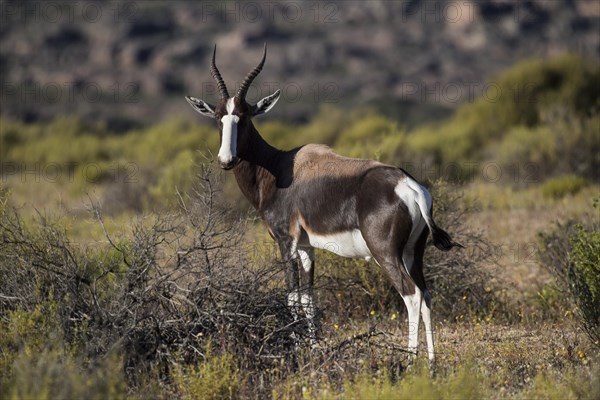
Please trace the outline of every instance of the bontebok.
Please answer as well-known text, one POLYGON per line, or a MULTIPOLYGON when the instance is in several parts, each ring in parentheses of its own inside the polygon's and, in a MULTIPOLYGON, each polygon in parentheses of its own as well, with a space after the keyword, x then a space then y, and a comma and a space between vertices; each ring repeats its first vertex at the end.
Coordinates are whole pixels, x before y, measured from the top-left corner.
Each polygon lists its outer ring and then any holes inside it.
POLYGON ((436 247, 446 252, 457 245, 446 232, 437 226, 432 217, 432 199, 428 191, 402 169, 375 161, 349 158, 338 155, 325 145, 308 144, 289 151, 278 150, 267 143, 253 125, 252 118, 270 110, 281 96, 279 90, 252 105, 245 100, 246 94, 252 82, 262 69, 266 59, 266 45, 261 61, 245 78, 236 94, 231 97, 215 63, 216 45, 209 70, 217 83, 220 96, 219 102, 214 106, 194 97, 185 98, 198 113, 215 118, 222 138, 217 160, 223 169, 232 169, 241 191, 258 211, 278 245, 286 268, 286 278, 289 291, 288 303, 296 319, 301 308, 308 319, 309 336, 315 340, 313 292, 314 266, 314 248, 325 249, 344 257, 372 259, 381 266, 402 297, 408 309, 409 331, 409 350, 415 355, 417 351, 420 315, 424 322, 429 360, 433 363, 435 357, 433 328, 431 320, 431 297, 426 287, 423 272, 423 257, 429 232, 436 247))

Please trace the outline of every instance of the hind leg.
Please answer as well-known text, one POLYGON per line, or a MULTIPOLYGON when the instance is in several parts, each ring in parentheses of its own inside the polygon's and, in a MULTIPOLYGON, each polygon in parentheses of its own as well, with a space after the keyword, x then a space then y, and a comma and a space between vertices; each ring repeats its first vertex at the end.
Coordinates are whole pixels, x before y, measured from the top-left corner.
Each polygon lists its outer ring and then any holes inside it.
POLYGON ((419 322, 422 299, 422 294, 405 268, 401 259, 397 254, 396 248, 388 249, 378 249, 374 246, 370 247, 376 261, 381 267, 395 288, 403 299, 408 310, 409 343, 408 349, 411 354, 411 361, 415 358, 418 346, 418 340, 419 322))
POLYGON ((419 332, 420 318, 420 314, 422 306, 422 293, 419 289, 415 287, 415 294, 403 295, 402 297, 407 308, 408 312, 409 339, 408 350, 411 354, 411 361, 415 359, 418 353, 419 332))
POLYGON ((418 348, 418 340, 420 316, 422 300, 422 293, 407 273, 400 260, 393 262, 382 260, 376 258, 377 263, 380 265, 402 298, 408 310, 408 349, 411 361, 416 357, 418 348))
POLYGON ((412 262, 408 268, 409 273, 415 282, 419 290, 422 294, 420 311, 425 328, 428 356, 430 366, 433 366, 435 362, 434 341, 434 330, 431 317, 432 312, 431 307, 431 295, 427 289, 423 273, 423 258, 428 234, 428 230, 424 229, 415 244, 413 253, 411 259, 412 262))
POLYGON ((403 299, 408 311, 408 349, 411 353, 411 360, 415 358, 418 348, 418 339, 421 308, 422 302, 422 293, 404 266, 404 261, 402 256, 406 241, 410 234, 411 224, 399 219, 399 214, 394 214, 393 218, 391 238, 388 232, 381 232, 381 224, 367 226, 363 233, 369 248, 375 260, 381 267, 395 288, 403 299))
POLYGON ((434 329, 432 324, 431 315, 431 297, 428 291, 426 290, 423 295, 423 301, 421 309, 422 317, 424 323, 426 335, 427 344, 428 356, 430 367, 434 367, 435 363, 434 340, 434 329))

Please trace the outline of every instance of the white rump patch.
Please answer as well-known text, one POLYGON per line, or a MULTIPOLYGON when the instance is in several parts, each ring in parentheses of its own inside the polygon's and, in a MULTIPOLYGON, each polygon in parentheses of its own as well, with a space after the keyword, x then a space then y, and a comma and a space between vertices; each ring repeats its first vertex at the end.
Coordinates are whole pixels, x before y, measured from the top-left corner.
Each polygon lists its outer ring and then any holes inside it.
POLYGON ((395 192, 398 196, 404 203, 407 207, 413 223, 419 220, 421 215, 417 202, 417 193, 413 189, 408 183, 408 178, 404 178, 395 186, 395 192))
POLYGON ((323 249, 344 257, 353 258, 363 258, 368 261, 371 259, 372 255, 359 229, 352 229, 354 230, 334 234, 324 235, 316 235, 313 233, 308 233, 310 245, 316 248, 323 249))
POLYGON ((421 224, 425 223, 429 226, 431 223, 429 212, 432 202, 431 196, 426 189, 415 181, 407 177, 405 177, 399 181, 395 188, 395 192, 407 207, 413 223, 413 231, 418 228, 420 229, 421 224))

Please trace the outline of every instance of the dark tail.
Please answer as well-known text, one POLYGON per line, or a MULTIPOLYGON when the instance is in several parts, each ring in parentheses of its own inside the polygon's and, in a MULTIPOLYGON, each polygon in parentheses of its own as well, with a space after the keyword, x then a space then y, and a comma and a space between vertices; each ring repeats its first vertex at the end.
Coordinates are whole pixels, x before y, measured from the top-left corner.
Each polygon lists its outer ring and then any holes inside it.
POLYGON ((435 247, 443 251, 450 251, 453 247, 464 248, 460 243, 454 242, 450 236, 447 232, 440 228, 433 222, 429 228, 432 236, 433 243, 435 247))
POLYGON ((411 178, 406 178, 406 184, 415 192, 416 196, 415 200, 428 227, 432 235, 434 246, 443 251, 448 251, 454 247, 465 248, 461 245, 453 241, 448 233, 436 225, 432 216, 432 201, 431 196, 427 190, 411 178))

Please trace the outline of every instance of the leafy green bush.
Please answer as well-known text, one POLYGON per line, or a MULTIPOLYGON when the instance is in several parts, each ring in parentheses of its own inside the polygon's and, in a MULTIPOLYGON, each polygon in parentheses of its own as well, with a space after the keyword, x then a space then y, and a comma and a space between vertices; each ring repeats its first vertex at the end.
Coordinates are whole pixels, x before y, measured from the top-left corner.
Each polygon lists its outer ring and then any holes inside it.
POLYGON ((385 375, 373 378, 366 374, 360 377, 354 382, 347 382, 343 390, 359 399, 374 398, 386 400, 423 398, 421 399, 471 399, 476 400, 490 396, 486 391, 486 377, 472 367, 461 367, 454 371, 445 379, 431 379, 430 373, 427 368, 421 367, 403 377, 401 381, 395 383, 385 375))
POLYGON ((589 335, 595 343, 600 347, 600 230, 587 230, 581 225, 577 225, 577 233, 571 239, 571 246, 572 248, 569 260, 570 267, 569 272, 569 279, 571 283, 571 289, 576 298, 576 302, 584 322, 584 326, 589 335))
POLYGON ((56 119, 45 124, 43 123, 27 125, 3 120, 0 129, 3 139, 7 145, 3 151, 7 155, 2 161, 29 164, 40 163, 44 164, 48 163, 79 164, 101 160, 106 160, 108 156, 101 143, 101 138, 107 133, 102 127, 85 123, 77 117, 57 117, 56 119))
POLYGON ((51 342, 54 346, 62 338, 62 330, 58 322, 57 303, 51 298, 46 301, 37 305, 31 310, 18 309, 7 312, 2 320, 0 320, 0 327, 2 331, 2 335, 0 335, 0 348, 7 349, 11 349, 12 351, 3 351, 0 357, 0 379, 5 378, 5 374, 11 371, 16 358, 23 355, 35 362, 51 342))
POLYGON ((597 182, 600 180, 598 172, 600 168, 600 106, 586 115, 579 115, 563 106, 552 106, 541 111, 542 124, 548 128, 555 141, 556 154, 555 159, 555 165, 549 166, 549 172, 557 174, 575 174, 597 182))
POLYGON ((150 194, 157 203, 161 204, 175 206, 177 201, 177 193, 185 193, 189 192, 194 182, 197 158, 192 150, 182 150, 173 160, 162 168, 159 174, 156 184, 150 188, 150 194))
POLYGON ((214 354, 209 342, 204 350, 204 360, 200 362, 195 366, 183 367, 176 367, 173 376, 176 393, 186 399, 229 399, 238 398, 240 395, 239 391, 241 386, 240 375, 236 362, 231 354, 214 354))
POLYGON ((7 188, 6 189, 0 181, 0 218, 4 216, 4 213, 6 212, 9 196, 10 198, 10 192, 7 188))
POLYGON ((339 135, 334 146, 335 150, 344 155, 351 157, 375 159, 385 162, 395 164, 399 164, 399 160, 395 159, 400 147, 404 143, 405 137, 405 133, 400 130, 395 122, 380 115, 369 113, 361 116, 357 114, 354 118, 353 122, 343 131, 339 135))
POLYGON ((573 195, 577 193, 589 183, 584 178, 574 175, 567 175, 547 180, 542 186, 542 193, 545 197, 557 199, 563 198, 567 195, 573 195))
POLYGON ((315 143, 323 143, 332 147, 338 138, 346 129, 354 119, 352 115, 349 115, 348 110, 340 109, 328 104, 324 104, 320 109, 318 114, 307 124, 301 127, 298 133, 302 142, 298 144, 315 143))
POLYGON ((69 354, 59 349, 50 350, 45 349, 34 357, 23 354, 11 366, 12 375, 4 382, 0 382, 2 389, 1 397, 5 399, 92 399, 125 398, 127 394, 126 382, 122 372, 121 360, 113 356, 109 356, 91 368, 80 365, 81 361, 69 354))
MULTIPOLYGON (((581 324, 594 344, 600 347, 600 223, 597 214, 582 222, 570 221, 565 224, 559 224, 555 230, 550 232, 542 232, 538 234, 540 242, 540 255, 543 266, 556 276, 559 287, 567 294, 564 298, 577 308, 577 314, 581 324)), ((598 204, 597 199, 593 207, 597 208, 598 204)))
POLYGON ((600 370, 596 365, 592 371, 591 375, 580 370, 569 370, 562 377, 555 373, 541 373, 537 375, 532 385, 524 391, 521 398, 526 399, 591 399, 600 397, 600 370))
POLYGON ((28 129, 26 125, 18 122, 4 119, 0 119, 0 159, 9 161, 9 151, 13 148, 21 145, 25 141, 24 139, 29 135, 24 132, 28 129))
POLYGON ((599 165, 600 135, 598 119, 600 108, 600 94, 592 87, 600 85, 600 69, 594 61, 585 60, 575 55, 565 55, 554 59, 525 61, 494 78, 489 84, 491 94, 484 94, 473 102, 462 105, 451 118, 444 122, 417 128, 407 136, 408 153, 433 158, 433 165, 455 162, 480 161, 497 152, 500 145, 500 158, 505 162, 527 162, 538 159, 541 164, 539 168, 550 167, 544 174, 549 175, 556 170, 563 173, 570 171, 592 175, 599 165), (552 160, 559 161, 555 166, 552 160))
POLYGON ((130 132, 122 137, 115 137, 116 141, 112 144, 111 149, 120 152, 125 160, 134 162, 153 168, 161 168, 166 165, 178 155, 182 150, 199 151, 205 154, 218 151, 219 137, 218 131, 215 125, 201 125, 178 118, 173 118, 143 129, 130 132))
POLYGON ((542 126, 530 128, 523 126, 513 128, 510 132, 505 135, 500 143, 498 153, 498 161, 506 172, 518 168, 524 169, 531 165, 537 176, 529 178, 538 180, 543 177, 545 173, 552 171, 557 159, 557 143, 556 139, 548 127, 542 126))
POLYGON ((549 60, 539 59, 534 59, 522 62, 505 72, 500 74, 495 80, 502 91, 502 95, 497 103, 489 102, 489 109, 496 111, 496 120, 501 124, 489 127, 499 133, 509 127, 517 125, 534 126, 540 123, 540 110, 556 104, 561 104, 578 113, 585 114, 590 112, 594 108, 599 106, 599 95, 596 89, 600 83, 600 74, 595 61, 586 60, 576 54, 566 54, 549 60))

